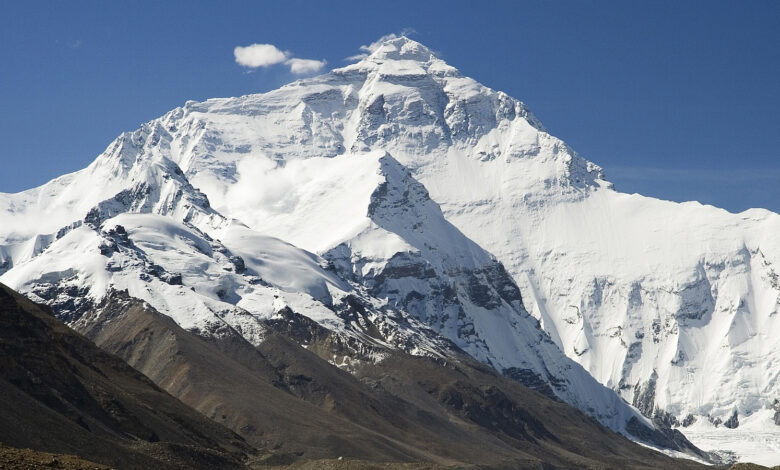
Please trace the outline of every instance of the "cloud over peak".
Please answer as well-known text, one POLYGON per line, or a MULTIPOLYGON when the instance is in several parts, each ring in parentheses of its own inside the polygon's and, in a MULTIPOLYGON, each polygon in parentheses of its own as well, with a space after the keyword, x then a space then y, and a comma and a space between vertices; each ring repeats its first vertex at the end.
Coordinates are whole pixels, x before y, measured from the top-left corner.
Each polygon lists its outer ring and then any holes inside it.
POLYGON ((399 34, 394 33, 386 34, 375 41, 367 45, 361 45, 359 48, 362 52, 358 54, 345 58, 346 61, 350 61, 361 60, 367 57, 374 52, 384 43, 391 40, 417 33, 413 28, 404 28, 399 34))
POLYGON ((282 63, 289 66, 291 73, 299 75, 316 72, 322 69, 326 64, 326 60, 304 59, 292 57, 291 53, 287 51, 283 51, 271 44, 262 44, 257 43, 247 46, 238 46, 234 48, 234 55, 236 63, 245 67, 253 69, 260 67, 267 67, 282 63))

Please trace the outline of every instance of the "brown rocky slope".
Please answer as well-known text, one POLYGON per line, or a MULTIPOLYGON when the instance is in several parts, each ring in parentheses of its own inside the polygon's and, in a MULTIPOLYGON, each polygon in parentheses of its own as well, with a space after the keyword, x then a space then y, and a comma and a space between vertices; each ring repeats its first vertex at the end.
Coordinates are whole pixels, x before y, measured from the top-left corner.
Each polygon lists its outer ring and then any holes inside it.
POLYGON ((634 443, 610 431, 572 407, 550 399, 477 363, 465 355, 443 361, 385 350, 381 362, 364 360, 334 335, 307 318, 285 309, 269 324, 263 343, 256 348, 231 329, 210 334, 210 340, 185 330, 143 302, 117 292, 92 313, 74 325, 103 348, 118 355, 180 400, 237 432, 262 451, 258 462, 267 465, 303 465, 307 462, 327 461, 338 468, 340 462, 389 462, 467 468, 704 468, 690 461, 675 460, 634 443), (331 362, 350 365, 340 368, 331 362))
POLYGON ((207 419, 158 387, 150 380, 115 356, 107 353, 57 320, 47 311, 0 284, 0 415, 0 442, 10 446, 28 448, 48 452, 74 454, 92 461, 120 468, 240 468, 250 448, 237 434, 207 419))

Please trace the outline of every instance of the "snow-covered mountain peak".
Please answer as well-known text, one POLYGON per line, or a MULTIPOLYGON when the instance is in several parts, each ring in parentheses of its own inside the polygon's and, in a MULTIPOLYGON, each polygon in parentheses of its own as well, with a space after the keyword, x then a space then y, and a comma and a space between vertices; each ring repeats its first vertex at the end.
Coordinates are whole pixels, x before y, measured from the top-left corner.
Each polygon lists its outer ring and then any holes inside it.
POLYGON ((376 46, 372 53, 358 62, 332 71, 336 75, 349 75, 355 72, 379 75, 382 79, 397 80, 409 80, 416 76, 420 78, 427 75, 440 78, 451 77, 457 78, 462 76, 456 68, 448 64, 424 45, 405 36, 389 39, 376 46))
POLYGON ((0 194, 0 275, 5 283, 48 301, 68 301, 86 286, 125 287, 163 312, 196 312, 179 322, 200 328, 226 317, 231 325, 253 331, 252 314, 271 315, 284 305, 334 328, 348 328, 337 314, 339 296, 361 296, 376 319, 392 311, 445 336, 479 359, 507 373, 568 382, 570 390, 554 389, 559 396, 613 423, 616 396, 588 386, 585 372, 571 372, 558 347, 601 382, 649 415, 676 425, 714 426, 718 423, 757 420, 780 395, 777 369, 765 366, 780 360, 776 329, 780 316, 780 216, 756 210, 735 215, 696 203, 679 204, 615 192, 597 166, 548 133, 521 102, 464 76, 419 43, 402 37, 386 41, 360 62, 265 93, 190 103, 119 137, 90 167, 19 194, 0 194), (98 247, 112 238, 110 222, 123 226, 133 244, 102 254, 98 247), (189 243, 159 243, 168 235, 185 233, 221 248, 203 254, 189 243), (593 399, 580 400, 583 389, 593 391, 593 399), (169 294, 183 303, 166 305, 169 294), (72 254, 89 249, 90 258, 72 254))
POLYGON ((418 178, 445 209, 457 200, 475 204, 495 198, 499 193, 512 192, 538 205, 553 198, 578 199, 593 189, 607 185, 599 167, 583 159, 559 139, 551 136, 520 101, 495 91, 459 73, 420 44, 404 37, 388 40, 360 62, 262 94, 208 100, 201 103, 191 102, 158 120, 163 145, 169 146, 169 157, 180 166, 192 184, 204 192, 217 210, 232 218, 231 207, 238 201, 228 196, 229 188, 249 174, 258 174, 258 166, 271 168, 314 157, 329 158, 344 154, 387 151, 418 178), (501 184, 488 184, 474 179, 480 166, 490 167, 493 175, 504 175, 501 184), (435 176, 454 171, 459 174, 446 182, 435 176))
POLYGON ((390 60, 410 60, 429 63, 434 60, 438 59, 432 51, 422 44, 405 36, 401 36, 386 40, 379 45, 364 61, 371 61, 376 62, 390 60))

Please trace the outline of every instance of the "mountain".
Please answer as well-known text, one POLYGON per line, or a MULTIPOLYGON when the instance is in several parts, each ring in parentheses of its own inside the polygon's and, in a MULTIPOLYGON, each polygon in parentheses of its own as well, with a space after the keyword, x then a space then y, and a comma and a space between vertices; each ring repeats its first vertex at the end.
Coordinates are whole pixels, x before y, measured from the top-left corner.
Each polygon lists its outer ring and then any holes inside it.
POLYGON ((121 468, 189 468, 193 466, 230 469, 243 467, 244 455, 252 449, 238 435, 202 416, 157 387, 147 378, 118 358, 107 353, 54 318, 51 314, 0 284, 0 387, 3 399, 0 403, 0 442, 16 447, 28 447, 49 452, 72 453, 93 461, 121 468))
MULTIPOLYGON (((738 457, 773 462, 780 449, 760 444, 774 433, 777 344, 771 334, 780 295, 777 274, 779 216, 759 209, 736 215, 694 203, 678 204, 615 192, 599 167, 581 158, 562 141, 550 135, 521 102, 469 80, 417 42, 399 37, 386 42, 361 62, 260 95, 192 102, 117 138, 88 168, 19 194, 0 194, 0 280, 51 307, 66 322, 86 328, 81 318, 114 292, 126 290, 192 333, 218 339, 233 330, 255 347, 262 347, 268 326, 286 307, 331 332, 344 353, 327 359, 353 374, 363 366, 381 364, 390 350, 443 360, 462 350, 509 377, 576 406, 608 426, 634 438, 669 443, 670 427, 679 427, 705 448, 732 451, 738 457)), ((676 434, 674 449, 692 449, 676 434)))
MULTIPOLYGON (((358 194, 335 187, 331 194, 345 193, 353 203, 345 205, 339 200, 302 215, 323 238, 327 217, 318 224, 316 214, 329 214, 343 206, 357 214, 368 211, 369 216, 337 215, 343 226, 358 233, 360 241, 335 247, 322 259, 217 214, 186 181, 176 191, 175 201, 202 201, 180 210, 176 204, 157 204, 161 191, 151 188, 150 181, 131 178, 127 189, 87 210, 83 220, 71 224, 44 239, 50 243, 29 259, 5 273, 1 279, 23 290, 37 301, 49 304, 61 318, 74 326, 112 290, 127 290, 130 296, 144 300, 188 330, 220 338, 226 331, 235 330, 257 347, 265 337, 263 322, 287 306, 337 333, 352 347, 345 368, 354 360, 381 361, 383 357, 375 348, 391 345, 400 350, 435 357, 450 357, 454 342, 482 360, 513 361, 493 364, 529 385, 546 389, 549 394, 584 409, 613 429, 630 434, 627 425, 653 426, 559 351, 521 306, 519 291, 498 262, 450 225, 425 190, 400 164, 387 155, 369 154, 329 159, 313 170, 319 175, 333 175, 327 165, 353 166, 353 176, 372 192, 356 205, 358 194), (413 190, 420 199, 408 204, 422 210, 413 221, 392 212, 392 206, 405 203, 393 199, 413 190), (373 262, 375 276, 356 277, 342 251, 351 249, 357 257, 359 245, 362 268, 373 262), (509 333, 503 350, 484 346, 479 334, 484 330, 509 333), (371 217, 399 227, 418 225, 417 237, 374 226, 371 217), (421 313, 442 308, 439 324, 421 313), (382 290, 394 286, 397 293, 390 300, 382 290), (419 252, 413 245, 443 248, 419 252), (414 299, 427 299, 427 303, 408 305, 414 299), (436 259, 445 247, 450 253, 436 259), (356 160, 366 172, 357 172, 356 160), (421 225, 419 217, 431 219, 421 225)), ((322 179, 298 187, 321 194, 322 179)), ((176 180, 164 172, 159 181, 176 180)), ((152 167, 171 168, 170 161, 152 167)), ((314 201, 327 202, 329 197, 316 197, 314 201)), ((73 188, 82 185, 77 175, 73 188)), ((690 447, 684 441, 678 451, 690 447)), ((136 165, 149 165, 144 159, 136 165)))

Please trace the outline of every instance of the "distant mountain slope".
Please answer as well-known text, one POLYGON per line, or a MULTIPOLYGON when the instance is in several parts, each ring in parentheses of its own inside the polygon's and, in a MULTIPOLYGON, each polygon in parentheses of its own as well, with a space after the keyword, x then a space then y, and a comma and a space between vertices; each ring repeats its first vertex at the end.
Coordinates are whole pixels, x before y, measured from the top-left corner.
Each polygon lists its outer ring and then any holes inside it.
POLYGON ((3 398, 0 402, 0 442, 17 447, 28 447, 49 452, 70 453, 119 468, 187 468, 191 467, 240 468, 246 452, 252 449, 239 436, 202 416, 157 387, 147 378, 116 357, 106 353, 28 300, 0 284, 0 386, 3 398))

